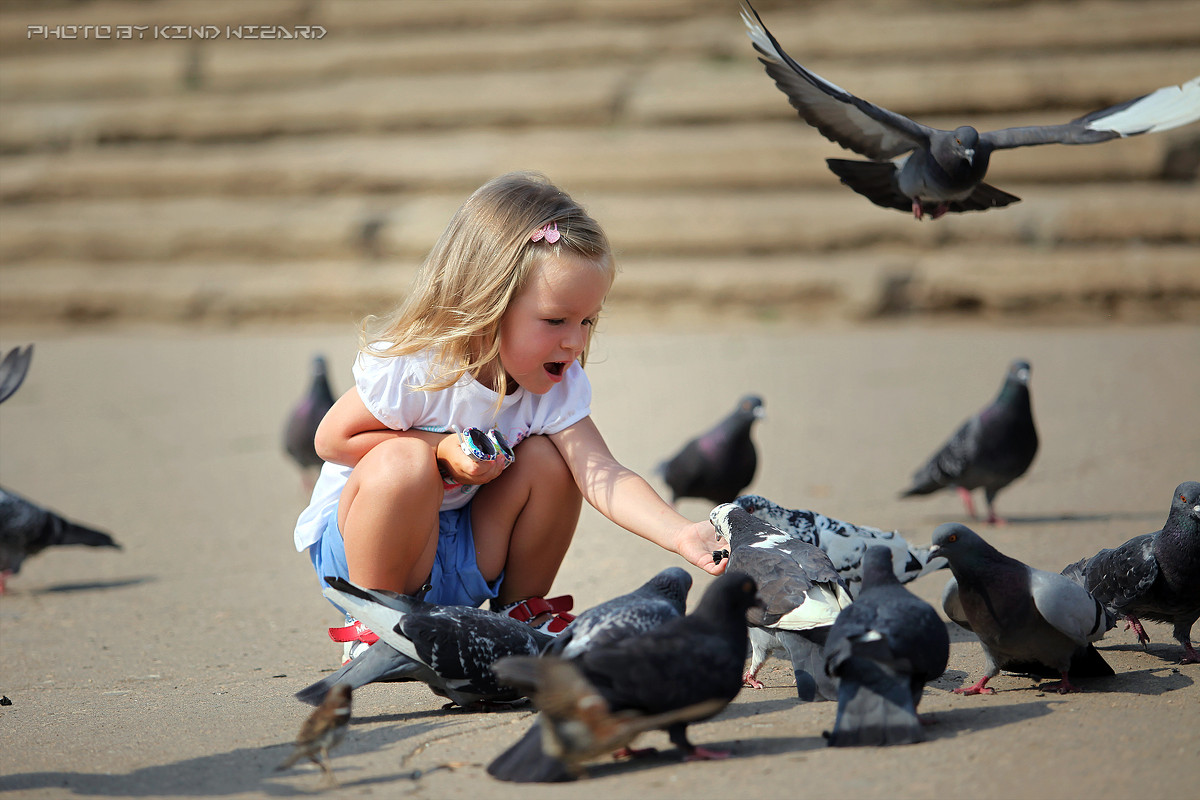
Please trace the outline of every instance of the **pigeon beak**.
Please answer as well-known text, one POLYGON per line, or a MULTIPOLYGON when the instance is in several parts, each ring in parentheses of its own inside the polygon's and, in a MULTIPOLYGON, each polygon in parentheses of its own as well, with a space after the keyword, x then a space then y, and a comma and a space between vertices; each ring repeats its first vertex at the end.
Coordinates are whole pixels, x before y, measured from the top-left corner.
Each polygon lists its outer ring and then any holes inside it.
POLYGON ((964 150, 964 154, 968 163, 973 165, 974 158, 975 154, 975 148, 967 148, 964 150))
POLYGON ((936 554, 940 551, 941 547, 935 544, 929 548, 929 555, 932 556, 936 554))

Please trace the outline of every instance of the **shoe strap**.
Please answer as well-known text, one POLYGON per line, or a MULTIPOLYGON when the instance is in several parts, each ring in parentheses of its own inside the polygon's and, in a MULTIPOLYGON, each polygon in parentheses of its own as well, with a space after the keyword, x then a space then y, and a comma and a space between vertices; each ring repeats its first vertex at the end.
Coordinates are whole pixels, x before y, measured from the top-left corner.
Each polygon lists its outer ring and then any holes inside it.
POLYGON ((521 622, 525 623, 545 613, 550 613, 553 618, 543 625, 547 632, 554 634, 560 633, 575 619, 575 615, 567 613, 573 606, 573 596, 565 595, 547 599, 536 597, 520 602, 505 611, 507 615, 521 622))
POLYGON ((378 636, 371 631, 359 620, 342 627, 329 627, 328 632, 331 639, 336 642, 342 643, 356 641, 362 641, 368 644, 373 644, 379 640, 378 636))

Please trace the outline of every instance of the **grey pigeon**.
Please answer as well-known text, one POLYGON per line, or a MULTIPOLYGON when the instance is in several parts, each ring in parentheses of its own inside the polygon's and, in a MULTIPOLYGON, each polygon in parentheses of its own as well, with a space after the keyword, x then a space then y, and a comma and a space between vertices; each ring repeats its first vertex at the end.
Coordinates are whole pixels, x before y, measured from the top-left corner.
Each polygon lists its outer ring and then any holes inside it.
POLYGON ((713 509, 709 516, 718 533, 730 543, 728 569, 747 573, 757 582, 762 606, 747 613, 752 651, 751 663, 742 680, 753 688, 763 688, 756 676, 767 656, 773 652, 785 651, 791 659, 800 700, 813 700, 817 694, 831 701, 836 695, 836 686, 825 672, 822 646, 829 629, 842 609, 851 604, 851 598, 842 579, 824 551, 760 520, 738 505, 725 503, 713 509))
MULTIPOLYGON (((666 620, 683 614, 692 579, 686 571, 676 566, 662 571, 633 592, 602 603, 580 614, 568 628, 549 643, 544 651, 570 659, 589 649, 629 636, 646 632, 666 620)), ((378 641, 336 671, 296 693, 296 698, 315 706, 333 685, 343 682, 356 689, 369 683, 415 681, 437 684, 439 678, 432 668, 398 651, 384 641, 378 641)))
POLYGON ((692 576, 680 567, 671 567, 661 571, 644 584, 632 592, 604 602, 579 614, 571 625, 547 646, 545 653, 568 659, 576 658, 584 652, 635 635, 647 632, 668 620, 685 614, 687 595, 693 583, 692 576))
POLYGON ((314 441, 318 426, 335 401, 328 380, 326 362, 323 356, 317 355, 312 358, 312 375, 308 391, 296 404, 289 413, 283 437, 285 450, 307 477, 320 470, 324 462, 316 453, 314 441))
POLYGON ((426 668, 429 672, 413 670, 412 679, 425 681, 434 692, 461 706, 476 706, 488 702, 511 702, 524 696, 523 692, 499 683, 490 667, 499 658, 510 655, 537 655, 554 638, 512 618, 481 609, 464 606, 439 606, 394 593, 363 589, 344 579, 326 576, 325 596, 375 633, 393 649, 426 668))
POLYGON ((19 388, 26 376, 33 355, 33 345, 29 344, 23 349, 16 347, 9 350, 0 363, 0 403, 4 402, 19 388))
POLYGON ((659 471, 672 492, 672 502, 688 497, 705 499, 718 504, 732 501, 752 482, 757 468, 757 453, 750 435, 753 423, 764 416, 762 399, 756 396, 747 396, 742 399, 732 413, 711 429, 686 443, 679 452, 659 466, 659 471))
POLYGON ((741 12, 760 62, 803 119, 828 139, 872 161, 826 160, 844 184, 882 207, 910 212, 919 220, 928 212, 934 220, 949 212, 984 210, 1017 202, 1019 198, 983 182, 993 151, 1041 144, 1088 144, 1174 128, 1200 119, 1200 77, 1083 116, 1065 124, 1016 127, 984 132, 967 125, 949 131, 929 127, 858 97, 804 68, 785 53, 763 24, 760 16, 751 8, 741 12))
POLYGON ((828 742, 832 746, 891 745, 922 741, 922 726, 916 710, 927 682, 942 676, 949 656, 949 638, 946 627, 934 608, 905 589, 894 574, 891 548, 875 544, 867 548, 863 566, 863 588, 853 604, 839 613, 825 644, 826 670, 839 678, 837 718, 828 742))
POLYGON ((1200 657, 1191 642, 1190 629, 1200 617, 1200 482, 1191 481, 1180 484, 1175 490, 1169 515, 1161 530, 1132 538, 1114 549, 1105 549, 1064 569, 1063 574, 1077 581, 1113 614, 1125 618, 1143 644, 1149 643, 1149 638, 1140 622, 1141 618, 1174 624, 1173 637, 1183 645, 1185 653, 1181 663, 1200 663, 1200 657))
MULTIPOLYGON (((745 574, 727 571, 711 583, 692 614, 671 619, 648 632, 586 651, 571 662, 603 699, 610 714, 632 711, 645 715, 663 715, 716 700, 701 717, 672 721, 666 728, 670 740, 691 760, 722 758, 729 754, 692 745, 687 736, 687 724, 715 715, 737 695, 741 687, 741 675, 747 643, 746 612, 758 603, 756 583, 745 574)), ((561 761, 544 751, 541 724, 538 720, 522 738, 496 758, 486 770, 497 779, 518 782, 551 782, 572 780, 576 775, 561 761)))
POLYGON ((316 710, 306 719, 300 730, 292 752, 275 770, 281 771, 290 767, 301 758, 306 758, 319 766, 328 780, 334 782, 332 771, 328 765, 329 752, 343 740, 351 717, 352 691, 350 685, 339 683, 331 687, 316 710))
POLYGON ((767 523, 807 543, 820 547, 828 556, 852 595, 856 596, 861 586, 864 555, 870 546, 878 545, 887 547, 891 552, 895 575, 902 584, 949 566, 945 559, 930 556, 928 548, 910 544, 896 531, 885 531, 877 528, 845 522, 810 510, 787 509, 759 495, 745 495, 736 499, 735 503, 767 523))
POLYGON ((1114 617, 1082 587, 1060 574, 1035 569, 1001 553, 964 525, 949 522, 934 529, 933 551, 948 558, 953 575, 942 594, 943 609, 951 620, 978 635, 986 658, 986 673, 974 686, 956 688, 954 693, 969 694, 994 693, 985 684, 1002 669, 1024 672, 1039 672, 1038 666, 1052 669, 1062 677, 1060 683, 1048 686, 1062 693, 1080 691, 1068 680, 1068 672, 1090 676, 1114 674, 1091 643, 1098 640, 1113 626, 1114 617))
POLYGON ((900 497, 929 494, 947 487, 956 487, 971 518, 977 518, 970 490, 983 487, 988 508, 988 524, 996 524, 1004 522, 996 515, 994 504, 997 494, 1028 470, 1038 450, 1038 437, 1032 414, 1029 386, 1031 365, 1023 360, 1015 360, 1010 366, 1000 392, 992 403, 965 421, 942 447, 914 475, 912 484, 900 497))
POLYGON ((20 571, 24 559, 52 546, 71 545, 122 548, 108 533, 73 522, 62 516, 8 490, 0 488, 0 594, 5 593, 7 577, 20 571))

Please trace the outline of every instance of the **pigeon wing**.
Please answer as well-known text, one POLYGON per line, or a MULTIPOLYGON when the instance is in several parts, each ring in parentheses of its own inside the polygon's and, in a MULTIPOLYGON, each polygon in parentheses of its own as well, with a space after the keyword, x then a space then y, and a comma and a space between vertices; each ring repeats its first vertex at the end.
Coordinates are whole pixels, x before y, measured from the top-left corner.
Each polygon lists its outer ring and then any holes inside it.
POLYGON ((1105 610, 1103 606, 1084 589, 1070 579, 1058 574, 1030 568, 1030 590, 1038 612, 1048 623, 1081 646, 1099 639, 1112 627, 1113 619, 1105 610))
POLYGON ((754 46, 769 75, 806 122, 815 127, 827 138, 843 147, 875 160, 892 159, 916 148, 926 146, 934 130, 903 116, 859 98, 801 66, 783 51, 775 37, 767 30, 760 17, 752 7, 743 7, 742 17, 754 46))
POLYGON ((951 576, 944 589, 942 596, 942 606, 949 619, 969 631, 973 631, 960 598, 957 580, 951 576))
POLYGON ((31 344, 22 349, 18 347, 11 349, 0 363, 0 403, 7 399, 20 387, 28 371, 33 352, 33 345, 31 344))
POLYGON ((1146 534, 1135 537, 1114 549, 1104 549, 1087 561, 1083 568, 1084 586, 1097 600, 1118 613, 1145 594, 1154 583, 1159 573, 1159 567, 1154 555, 1155 534, 1146 534))

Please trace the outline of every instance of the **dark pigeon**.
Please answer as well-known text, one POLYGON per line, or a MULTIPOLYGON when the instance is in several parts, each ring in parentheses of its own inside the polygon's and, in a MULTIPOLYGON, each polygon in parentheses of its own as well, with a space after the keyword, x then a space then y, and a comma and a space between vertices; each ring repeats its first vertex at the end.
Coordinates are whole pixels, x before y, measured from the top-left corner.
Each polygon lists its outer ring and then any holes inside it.
POLYGON ((298 401, 289 414, 284 433, 284 448, 308 479, 321 468, 324 462, 316 453, 314 441, 318 426, 335 401, 328 380, 326 362, 322 355, 313 356, 311 382, 307 393, 298 401))
POLYGON ((1173 636, 1185 648, 1182 663, 1198 663, 1200 659, 1191 641, 1190 629, 1200 617, 1200 482, 1191 481, 1180 484, 1175 490, 1169 515, 1161 530, 1133 538, 1116 548, 1102 550, 1096 555, 1068 566, 1063 572, 1085 588, 1114 615, 1125 618, 1143 645, 1150 640, 1140 622, 1142 618, 1173 624, 1173 636))
POLYGON ((979 636, 987 662, 984 676, 974 685, 953 690, 964 695, 994 693, 985 684, 1002 669, 1039 674, 1047 667, 1062 677, 1060 683, 1047 686, 1061 693, 1080 691, 1068 679, 1068 672, 1089 677, 1114 674, 1092 644, 1114 625, 1114 617, 1082 587, 1062 575, 1035 569, 996 550, 968 527, 951 522, 938 527, 933 534, 933 552, 948 558, 953 575, 942 594, 943 609, 950 619, 979 636))
POLYGON ((914 475, 912 484, 900 497, 929 494, 947 487, 956 487, 971 518, 977 519, 970 491, 983 487, 988 508, 988 524, 996 524, 1004 522, 996 515, 994 504, 997 494, 1028 470, 1038 450, 1038 437, 1032 414, 1029 388, 1030 366, 1025 360, 1015 360, 1010 366, 1000 392, 992 403, 965 421, 942 447, 914 475))
POLYGON ((928 548, 910 544, 896 531, 886 531, 873 527, 858 525, 831 518, 810 510, 787 509, 759 495, 745 495, 736 499, 735 503, 767 523, 807 543, 820 547, 828 556, 852 595, 856 596, 861 586, 864 555, 870 546, 886 546, 891 552, 895 575, 902 584, 949 566, 945 559, 930 556, 928 548))
POLYGON ((0 594, 5 593, 7 577, 19 572, 24 560, 51 546, 70 545, 83 545, 95 547, 121 547, 108 533, 73 522, 10 491, 0 488, 0 594))
MULTIPOLYGON (((395 671, 412 670, 410 679, 424 681, 437 694, 465 707, 492 702, 511 702, 523 698, 524 692, 500 683, 490 668, 497 659, 510 655, 537 655, 554 638, 512 618, 481 609, 464 606, 439 606, 392 593, 363 589, 344 579, 326 576, 325 596, 359 620, 394 650, 423 667, 419 669, 397 662, 391 662, 395 671)), ((377 642, 367 652, 375 649, 377 642)))
POLYGON ((724 504, 713 509, 709 516, 718 533, 730 543, 728 569, 746 573, 757 582, 762 605, 747 613, 752 649, 751 663, 742 680, 752 688, 763 688, 756 676, 767 656, 774 652, 786 652, 792 662, 800 700, 814 700, 817 694, 830 701, 836 697, 836 684, 826 675, 822 646, 829 629, 841 611, 852 602, 845 584, 824 551, 760 520, 738 505, 724 504))
POLYGON ((502 680, 527 690, 540 713, 533 730, 540 732, 542 751, 551 758, 545 760, 546 777, 557 780, 584 777, 584 763, 608 753, 626 750, 641 733, 708 718, 719 712, 727 703, 723 698, 714 698, 659 714, 646 714, 630 708, 614 714, 603 695, 588 681, 579 667, 570 661, 551 655, 541 657, 513 656, 500 659, 492 668, 502 680))
POLYGON ((660 572, 640 587, 632 592, 604 602, 579 614, 571 625, 548 645, 546 653, 568 659, 576 658, 584 652, 635 635, 647 632, 666 621, 684 615, 687 596, 693 582, 692 576, 680 567, 670 567, 660 572))
POLYGON ((0 403, 5 402, 20 386, 26 377, 33 353, 33 345, 31 344, 22 349, 18 347, 11 348, 0 363, 0 403))
POLYGON ((733 412, 710 430, 687 442, 677 454, 659 466, 658 470, 672 491, 672 503, 684 498, 702 498, 718 504, 732 501, 752 482, 757 468, 757 454, 751 436, 752 424, 764 415, 762 399, 755 396, 747 396, 741 400, 733 412))
POLYGON ((830 168, 848 187, 880 206, 910 212, 919 220, 928 212, 934 220, 949 212, 957 213, 1005 206, 1021 199, 983 182, 993 151, 1054 143, 1078 145, 1166 130, 1200 120, 1200 76, 1180 85, 1161 88, 1144 96, 1088 114, 1065 124, 1008 128, 980 133, 969 125, 950 130, 935 129, 861 99, 801 66, 786 54, 752 8, 742 10, 742 18, 765 70, 804 120, 831 141, 872 161, 826 160, 830 168))
MULTIPOLYGON (((729 754, 695 746, 687 739, 687 724, 715 715, 738 694, 747 643, 746 612, 758 603, 756 583, 745 574, 728 571, 712 582, 692 614, 668 620, 649 632, 586 651, 571 662, 605 701, 609 713, 619 714, 631 710, 647 716, 666 714, 713 701, 710 711, 694 719, 673 721, 666 728, 669 738, 690 760, 720 758, 729 754)), ((541 723, 536 721, 524 737, 495 759, 486 769, 497 779, 518 782, 554 782, 574 779, 575 775, 563 762, 544 751, 541 723)))
POLYGON ((839 614, 825 642, 826 670, 839 678, 838 709, 834 729, 828 740, 830 746, 894 745, 922 741, 922 725, 916 711, 926 683, 943 675, 949 656, 949 638, 946 627, 934 608, 905 589, 894 574, 891 549, 877 544, 867 548, 863 566, 863 588, 853 604, 839 614))

